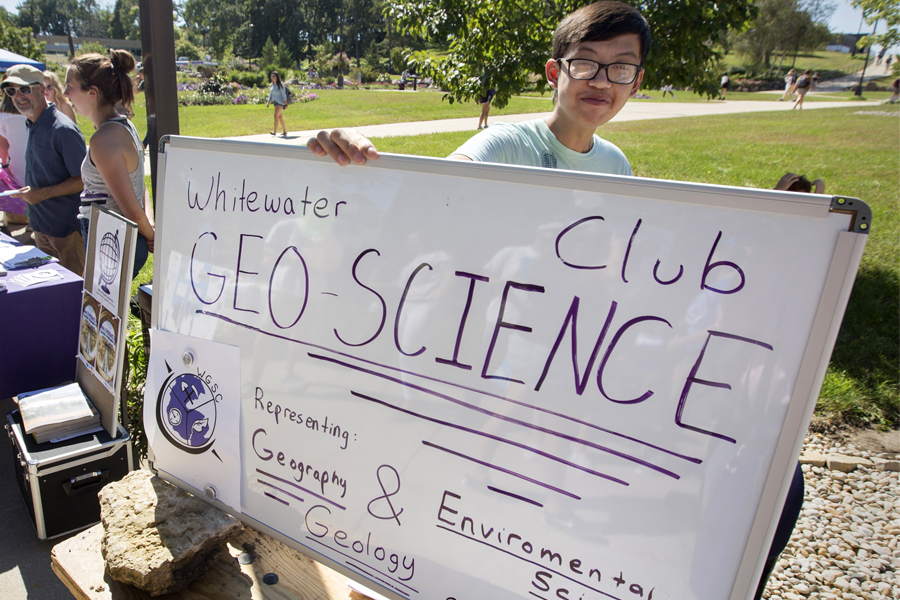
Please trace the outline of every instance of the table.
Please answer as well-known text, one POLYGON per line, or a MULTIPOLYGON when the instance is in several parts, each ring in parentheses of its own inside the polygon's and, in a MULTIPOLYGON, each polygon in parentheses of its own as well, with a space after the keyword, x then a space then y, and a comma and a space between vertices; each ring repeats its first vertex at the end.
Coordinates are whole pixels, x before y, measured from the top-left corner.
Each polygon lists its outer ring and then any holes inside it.
MULTIPOLYGON (((7 292, 0 292, 0 398, 9 398, 23 392, 55 386, 75 379, 83 282, 82 278, 55 262, 40 267, 10 271, 4 279, 8 287, 7 292), (24 288, 10 281, 15 277, 39 269, 51 269, 59 272, 63 279, 24 288)), ((8 236, 0 234, 3 243, 20 244, 8 236)))
MULTIPOLYGON (((346 577, 307 557, 269 536, 246 525, 244 532, 228 542, 206 574, 179 592, 162 597, 173 600, 232 600, 236 598, 250 599, 287 600, 309 599, 326 600, 363 600, 367 597, 348 590, 346 577), (254 555, 254 561, 247 565, 240 564, 237 558, 245 550, 254 555), (279 579, 275 585, 265 585, 262 578, 269 573, 276 573, 279 579)), ((113 580, 105 571, 104 562, 100 550, 100 542, 103 534, 102 523, 55 545, 51 554, 51 567, 77 600, 151 600, 150 595, 130 585, 113 580)))

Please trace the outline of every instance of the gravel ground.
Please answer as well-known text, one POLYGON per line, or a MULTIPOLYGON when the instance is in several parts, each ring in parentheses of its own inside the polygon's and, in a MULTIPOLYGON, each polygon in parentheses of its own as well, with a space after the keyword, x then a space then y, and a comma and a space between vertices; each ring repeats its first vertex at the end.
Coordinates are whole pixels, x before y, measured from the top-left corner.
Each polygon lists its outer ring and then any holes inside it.
MULTIPOLYGON (((825 600, 900 600, 900 501, 900 473, 860 467, 849 473, 803 464, 806 490, 803 508, 790 542, 781 557, 762 597, 772 600, 820 599, 825 600)), ((804 451, 828 455, 840 455, 863 458, 896 458, 897 454, 882 454, 860 449, 854 445, 814 434, 806 438, 804 451)))

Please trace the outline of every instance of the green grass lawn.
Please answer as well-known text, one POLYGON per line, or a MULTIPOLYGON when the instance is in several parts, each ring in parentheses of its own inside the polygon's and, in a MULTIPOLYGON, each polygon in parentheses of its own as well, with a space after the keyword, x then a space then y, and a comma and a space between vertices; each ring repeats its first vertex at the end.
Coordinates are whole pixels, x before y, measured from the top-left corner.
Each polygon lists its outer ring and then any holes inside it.
MULTIPOLYGON (((474 103, 452 104, 444 100, 442 92, 426 90, 411 92, 360 90, 314 90, 320 97, 313 101, 290 106, 284 113, 288 131, 329 128, 344 126, 350 127, 375 124, 431 120, 451 118, 476 117, 480 114, 480 106, 474 103)), ((184 135, 216 138, 246 135, 263 134, 271 130, 273 122, 273 108, 261 105, 192 106, 179 108, 180 133, 184 135)), ((492 108, 491 116, 551 111, 552 104, 549 96, 543 97, 515 97, 502 109, 492 108)), ((146 131, 146 115, 143 93, 135 101, 133 122, 142 135, 146 131)), ((94 132, 93 125, 84 117, 77 116, 78 124, 87 141, 94 132)))
MULTIPOLYGON (((809 69, 822 71, 827 70, 842 71, 848 74, 862 70, 865 58, 865 53, 858 53, 854 58, 848 54, 821 50, 814 52, 805 52, 798 54, 794 68, 801 70, 809 69)), ((721 62, 727 67, 738 66, 744 66, 744 58, 734 52, 727 54, 721 62)), ((791 69, 793 61, 793 53, 785 56, 781 71, 782 75, 791 69)), ((777 68, 781 56, 773 57, 773 67, 777 68)), ((874 55, 869 62, 870 66, 874 64, 874 55)))
MULTIPOLYGON (((449 118, 476 117, 480 114, 480 108, 476 103, 452 104, 442 99, 443 93, 432 91, 406 92, 354 90, 316 90, 318 100, 290 106, 284 113, 287 126, 289 131, 347 126, 351 127, 374 124, 432 120, 449 118)), ((273 109, 264 105, 183 107, 178 111, 182 135, 217 137, 258 134, 270 131, 273 123, 273 109)), ((549 98, 513 98, 506 108, 492 110, 492 115, 527 113, 549 111, 552 107, 549 98)))
MULTIPOLYGON (((897 390, 900 367, 900 220, 898 213, 898 192, 900 185, 900 105, 887 106, 831 109, 800 113, 761 113, 614 123, 601 129, 602 136, 618 145, 628 155, 636 176, 770 189, 787 170, 826 180, 827 192, 861 198, 873 208, 873 227, 819 401, 818 413, 829 421, 896 427, 900 420, 900 395, 897 390)), ((383 138, 375 141, 380 151, 442 157, 448 155, 475 132, 459 132, 439 135, 383 138)))

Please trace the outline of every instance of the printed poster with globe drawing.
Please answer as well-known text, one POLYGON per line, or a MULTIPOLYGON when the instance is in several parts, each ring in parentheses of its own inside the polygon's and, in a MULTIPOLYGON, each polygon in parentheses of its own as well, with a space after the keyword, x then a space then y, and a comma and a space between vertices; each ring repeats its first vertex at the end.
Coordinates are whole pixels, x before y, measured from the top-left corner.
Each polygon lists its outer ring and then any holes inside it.
POLYGON ((126 224, 120 220, 101 211, 96 222, 97 230, 95 234, 96 244, 96 250, 94 256, 93 283, 92 291, 95 297, 114 314, 118 314, 119 310, 118 301, 122 277, 122 262, 124 251, 126 224))

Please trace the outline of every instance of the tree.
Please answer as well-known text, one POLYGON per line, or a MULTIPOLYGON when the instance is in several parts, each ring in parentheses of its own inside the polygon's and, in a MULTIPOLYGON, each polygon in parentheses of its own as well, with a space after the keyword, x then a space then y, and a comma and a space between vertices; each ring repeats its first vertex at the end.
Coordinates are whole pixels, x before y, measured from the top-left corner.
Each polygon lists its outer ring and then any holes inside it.
POLYGON ((850 0, 853 6, 862 10, 865 20, 869 25, 873 25, 877 20, 886 23, 887 29, 884 34, 878 34, 864 37, 857 43, 860 48, 872 43, 878 44, 885 48, 890 48, 900 43, 900 3, 896 0, 850 0))
POLYGON ((276 63, 280 69, 289 69, 293 67, 295 63, 292 55, 283 38, 278 44, 276 51, 276 63))
POLYGON ((74 57, 74 46, 73 37, 106 37, 113 15, 107 10, 101 8, 97 0, 24 0, 19 7, 18 21, 20 26, 30 28, 34 34, 65 35, 69 38, 70 55, 74 57))
POLYGON ((828 42, 830 35, 825 23, 834 11, 834 4, 827 0, 757 0, 758 15, 745 31, 733 35, 736 50, 745 57, 748 63, 757 69, 770 69, 772 65, 772 56, 779 54, 783 57, 789 52, 794 52, 794 60, 801 49, 814 49, 828 42))
POLYGON ((76 53, 77 56, 81 56, 87 54, 97 54, 106 55, 108 50, 106 47, 99 43, 94 41, 83 43, 76 53))
POLYGON ((108 36, 114 39, 137 40, 141 40, 141 32, 139 18, 139 5, 138 0, 116 0, 111 16, 108 31, 108 36))
POLYGON ((221 59, 232 46, 240 54, 239 48, 243 48, 243 54, 247 54, 248 42, 247 17, 248 13, 246 0, 187 0, 184 5, 183 15, 185 26, 204 37, 207 45, 217 59, 221 59))
MULTIPOLYGON (((445 58, 433 58, 417 51, 409 62, 420 75, 431 77, 447 91, 449 101, 465 101, 484 94, 487 88, 497 89, 494 102, 497 107, 504 107, 511 96, 525 88, 531 75, 535 73, 543 74, 545 62, 550 57, 553 32, 562 18, 584 4, 585 0, 492 0, 396 0, 389 5, 388 14, 401 32, 421 36, 436 43, 449 42, 449 52, 445 58)), ((668 0, 628 0, 648 19, 654 40, 645 67, 644 86, 653 88, 666 81, 680 87, 688 86, 711 97, 717 94, 719 54, 713 43, 722 30, 741 28, 756 13, 749 0, 672 2, 668 0)))
POLYGON ((106 36, 112 15, 108 10, 101 8, 98 0, 24 0, 19 6, 18 20, 21 27, 30 27, 35 34, 66 35, 99 37, 106 36))
POLYGON ((109 26, 112 14, 108 9, 102 8, 97 0, 80 0, 80 6, 79 13, 81 20, 79 27, 79 35, 83 37, 107 37, 109 26))
POLYGON ((185 57, 191 60, 202 60, 204 54, 203 50, 190 41, 189 37, 186 33, 176 30, 175 33, 175 57, 185 57))
POLYGON ((260 59, 262 65, 267 68, 276 64, 276 47, 271 37, 268 37, 263 47, 260 59))
POLYGON ((38 61, 44 61, 44 43, 36 41, 30 29, 26 27, 16 27, 13 22, 13 17, 4 8, 0 14, 0 47, 8 50, 16 54, 38 61))

